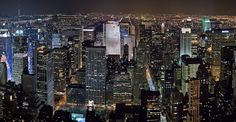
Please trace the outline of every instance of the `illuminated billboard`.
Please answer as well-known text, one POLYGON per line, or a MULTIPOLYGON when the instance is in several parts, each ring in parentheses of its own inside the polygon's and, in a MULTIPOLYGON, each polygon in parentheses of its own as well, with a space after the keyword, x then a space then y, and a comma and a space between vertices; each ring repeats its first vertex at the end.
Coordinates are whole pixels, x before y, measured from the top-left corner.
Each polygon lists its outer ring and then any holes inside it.
POLYGON ((83 114, 73 113, 71 113, 72 120, 74 120, 78 122, 85 122, 85 119, 83 114))

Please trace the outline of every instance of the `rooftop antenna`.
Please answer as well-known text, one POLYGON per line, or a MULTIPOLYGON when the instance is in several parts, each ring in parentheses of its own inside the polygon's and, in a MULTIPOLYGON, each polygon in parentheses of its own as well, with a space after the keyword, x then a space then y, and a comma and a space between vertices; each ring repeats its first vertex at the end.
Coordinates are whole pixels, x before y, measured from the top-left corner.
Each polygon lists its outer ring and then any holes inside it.
POLYGON ((21 15, 21 4, 20 6, 21 0, 16 0, 18 1, 17 6, 18 10, 17 8, 17 16, 20 17, 21 15))

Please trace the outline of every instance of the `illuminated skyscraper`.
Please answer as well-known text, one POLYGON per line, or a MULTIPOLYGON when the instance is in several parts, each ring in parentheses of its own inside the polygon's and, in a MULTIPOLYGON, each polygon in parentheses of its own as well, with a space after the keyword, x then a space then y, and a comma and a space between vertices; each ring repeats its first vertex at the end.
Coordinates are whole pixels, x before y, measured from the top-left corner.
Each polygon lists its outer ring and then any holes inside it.
POLYGON ((219 81, 220 76, 221 60, 221 49, 226 46, 236 46, 236 40, 235 42, 236 36, 236 29, 213 29, 213 30, 207 33, 209 37, 209 40, 207 42, 207 50, 209 53, 208 57, 209 61, 211 64, 212 65, 211 68, 213 78, 215 81, 219 81))
POLYGON ((62 42, 61 35, 59 34, 52 34, 52 48, 61 48, 62 46, 62 42))
POLYGON ((234 97, 235 99, 236 95, 236 63, 236 46, 225 46, 227 47, 223 47, 221 53, 221 72, 220 81, 225 85, 222 85, 227 92, 225 92, 224 97, 230 99, 234 97))
POLYGON ((128 37, 124 37, 124 45, 126 45, 127 44, 129 48, 128 49, 128 60, 130 60, 134 58, 134 53, 135 41, 135 37, 133 36, 126 36, 128 37))
POLYGON ((7 80, 7 67, 5 61, 6 63, 6 60, 4 56, 1 56, 0 67, 0 120, 3 116, 3 99, 5 90, 3 89, 5 89, 4 85, 6 84, 7 80))
POLYGON ((8 80, 11 80, 12 78, 13 61, 13 52, 12 45, 13 41, 12 43, 12 38, 10 32, 6 29, 0 29, 0 54, 5 54, 5 55, 7 59, 7 73, 8 77, 7 75, 8 80))
POLYGON ((82 54, 82 43, 80 39, 80 37, 76 36, 74 37, 68 38, 69 55, 70 61, 70 74, 74 73, 78 70, 80 69, 78 68, 82 68, 82 65, 84 65, 82 54))
POLYGON ((52 52, 53 60, 54 69, 53 67, 54 72, 53 70, 54 76, 54 90, 57 92, 61 92, 65 91, 66 85, 66 64, 67 66, 66 62, 68 49, 66 48, 54 48, 52 52))
POLYGON ((27 54, 25 53, 16 53, 14 54, 13 69, 13 82, 14 80, 16 84, 20 84, 22 80, 21 80, 22 78, 23 70, 27 65, 27 54))
POLYGON ((123 103, 130 104, 132 100, 132 92, 131 79, 129 78, 129 74, 118 74, 120 75, 116 75, 114 76, 116 77, 112 78, 113 86, 113 104, 119 103, 123 103))
POLYGON ((0 85, 5 85, 7 81, 7 68, 5 60, 7 60, 3 58, 5 58, 5 56, 1 56, 0 67, 0 85))
POLYGON ((204 32, 212 30, 211 29, 211 23, 209 18, 207 17, 203 17, 202 20, 202 31, 204 32))
POLYGON ((106 73, 106 66, 105 47, 87 47, 86 50, 86 74, 85 78, 86 86, 86 102, 90 101, 91 100, 95 102, 95 104, 105 105, 105 91, 106 73))
POLYGON ((105 37, 104 37, 106 45, 106 55, 121 55, 121 48, 120 33, 120 29, 119 22, 113 21, 109 21, 105 24, 104 25, 104 32, 105 37))
POLYGON ((160 121, 160 112, 161 114, 160 107, 160 92, 158 91, 150 91, 142 90, 141 93, 141 105, 142 109, 141 111, 142 115, 141 120, 143 122, 156 122, 160 121))
POLYGON ((163 22, 161 25, 161 33, 164 34, 165 32, 165 24, 163 22))
POLYGON ((181 76, 182 82, 181 84, 182 88, 182 92, 184 95, 187 91, 188 93, 189 88, 188 90, 189 86, 188 88, 189 84, 189 80, 193 78, 197 78, 197 73, 199 65, 203 62, 202 61, 200 58, 194 58, 186 57, 182 59, 182 64, 181 62, 182 70, 182 78, 181 76))
POLYGON ((84 28, 83 31, 83 41, 88 41, 86 40, 94 41, 95 39, 95 28, 93 27, 86 27, 88 28, 84 28))
POLYGON ((45 46, 41 46, 37 48, 37 85, 36 89, 37 93, 41 99, 43 101, 47 104, 53 106, 54 106, 54 84, 53 69, 53 65, 52 54, 50 50, 46 49, 46 47, 45 46))
POLYGON ((191 34, 191 29, 189 28, 183 28, 181 29, 180 40, 180 59, 182 55, 189 55, 190 57, 192 56, 191 47, 192 43, 191 42, 192 39, 191 34))
POLYGON ((28 36, 27 41, 28 45, 27 45, 28 47, 27 54, 28 52, 27 56, 28 54, 28 68, 29 74, 36 74, 36 63, 37 65, 36 58, 36 51, 37 53, 36 49, 38 38, 38 33, 37 29, 35 29, 29 28, 31 29, 27 29, 25 32, 25 34, 28 36))
POLYGON ((190 80, 189 83, 189 106, 188 110, 189 114, 187 116, 187 121, 190 122, 200 122, 200 118, 201 120, 200 115, 200 80, 190 80))

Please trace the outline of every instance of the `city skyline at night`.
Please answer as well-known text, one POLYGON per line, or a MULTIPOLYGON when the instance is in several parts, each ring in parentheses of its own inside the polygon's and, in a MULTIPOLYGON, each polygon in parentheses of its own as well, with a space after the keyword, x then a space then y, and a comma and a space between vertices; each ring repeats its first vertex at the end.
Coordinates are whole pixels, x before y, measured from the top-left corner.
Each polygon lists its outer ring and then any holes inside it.
POLYGON ((236 122, 236 10, 233 0, 223 2, 219 0, 151 0, 147 1, 141 0, 71 0, 67 1, 45 0, 36 1, 28 0, 2 0, 0 6, 0 118, 0 122, 131 122, 236 122))

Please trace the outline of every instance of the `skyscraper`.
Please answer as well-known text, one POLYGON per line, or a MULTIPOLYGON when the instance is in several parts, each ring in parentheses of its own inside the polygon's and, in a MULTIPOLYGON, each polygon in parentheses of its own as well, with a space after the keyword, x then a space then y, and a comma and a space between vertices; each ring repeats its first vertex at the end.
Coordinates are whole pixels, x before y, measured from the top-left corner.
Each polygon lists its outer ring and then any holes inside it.
POLYGON ((0 85, 5 85, 5 84, 7 81, 7 69, 6 60, 4 55, 1 55, 0 68, 0 85))
POLYGON ((39 46, 37 49, 37 88, 36 86, 37 93, 42 100, 47 104, 53 106, 54 106, 54 84, 53 69, 53 65, 52 54, 50 50, 46 49, 46 47, 44 46, 39 46))
POLYGON ((126 36, 128 37, 124 37, 124 45, 126 45, 127 44, 129 48, 128 49, 128 60, 130 60, 134 58, 134 53, 135 41, 135 37, 133 36, 126 36))
POLYGON ((25 53, 16 53, 14 54, 13 69, 13 80, 14 80, 16 84, 20 84, 22 80, 21 80, 22 78, 21 77, 23 73, 23 69, 27 66, 27 54, 25 53))
POLYGON ((161 33, 164 34, 165 32, 165 24, 163 22, 161 25, 161 33))
POLYGON ((53 34, 52 35, 52 48, 61 48, 62 46, 62 42, 61 35, 57 33, 53 34))
POLYGON ((191 29, 189 28, 183 28, 181 29, 180 40, 180 59, 182 55, 189 55, 190 57, 192 56, 191 49, 191 38, 192 40, 191 35, 191 29))
POLYGON ((0 119, 3 118, 3 99, 5 90, 3 89, 5 89, 4 85, 6 84, 7 80, 7 71, 6 62, 5 64, 6 60, 4 56, 1 56, 0 67, 0 119))
POLYGON ((12 80, 12 74, 13 64, 12 66, 13 62, 13 55, 12 42, 12 38, 10 32, 9 33, 8 29, 0 29, 0 54, 5 54, 5 55, 7 59, 6 63, 7 65, 7 73, 8 77, 7 75, 8 80, 12 80))
POLYGON ((85 79, 86 85, 86 102, 93 100, 95 103, 96 104, 104 105, 105 103, 105 91, 106 73, 106 59, 105 54, 106 48, 104 47, 87 47, 86 50, 86 75, 85 79))
POLYGON ((129 76, 129 74, 118 74, 120 75, 116 75, 113 79, 112 77, 113 87, 113 104, 119 103, 123 103, 130 104, 132 101, 132 91, 131 80, 129 76))
POLYGON ((182 78, 181 76, 182 82, 181 84, 182 88, 182 93, 184 93, 184 95, 187 91, 188 93, 188 90, 189 80, 193 78, 197 78, 197 73, 199 65, 203 62, 202 61, 200 58, 193 58, 185 57, 187 58, 183 58, 183 60, 181 64, 182 70, 181 68, 182 74, 182 78))
POLYGON ((145 122, 149 121, 150 122, 156 122, 160 121, 160 112, 161 114, 160 107, 160 92, 158 91, 150 91, 142 90, 141 93, 141 108, 142 108, 141 112, 142 114, 141 121, 145 122))
POLYGON ((113 21, 109 21, 105 24, 104 25, 104 32, 105 37, 104 37, 106 45, 106 55, 121 55, 121 48, 120 33, 120 29, 119 22, 113 21))
POLYGON ((204 32, 212 30, 211 29, 211 23, 209 17, 203 17, 202 20, 202 31, 204 32))
POLYGON ((52 52, 53 59, 53 63, 54 69, 53 67, 54 79, 54 90, 57 92, 61 92, 65 91, 66 85, 66 66, 67 52, 67 48, 54 48, 52 52))
POLYGON ((215 81, 219 81, 220 76, 221 60, 221 49, 226 46, 236 46, 236 40, 235 42, 236 36, 236 29, 212 29, 212 31, 208 32, 209 40, 207 42, 207 46, 209 54, 208 55, 208 59, 212 66, 211 67, 212 74, 213 78, 215 81))
POLYGON ((189 114, 187 116, 187 121, 190 122, 200 122, 200 80, 195 80, 193 79, 189 81, 189 106, 188 110, 189 114))
POLYGON ((77 72, 75 71, 79 70, 80 67, 81 69, 83 64, 82 49, 82 43, 80 39, 80 37, 76 36, 68 38, 69 55, 70 61, 70 70, 71 70, 70 72, 71 74, 77 72))

